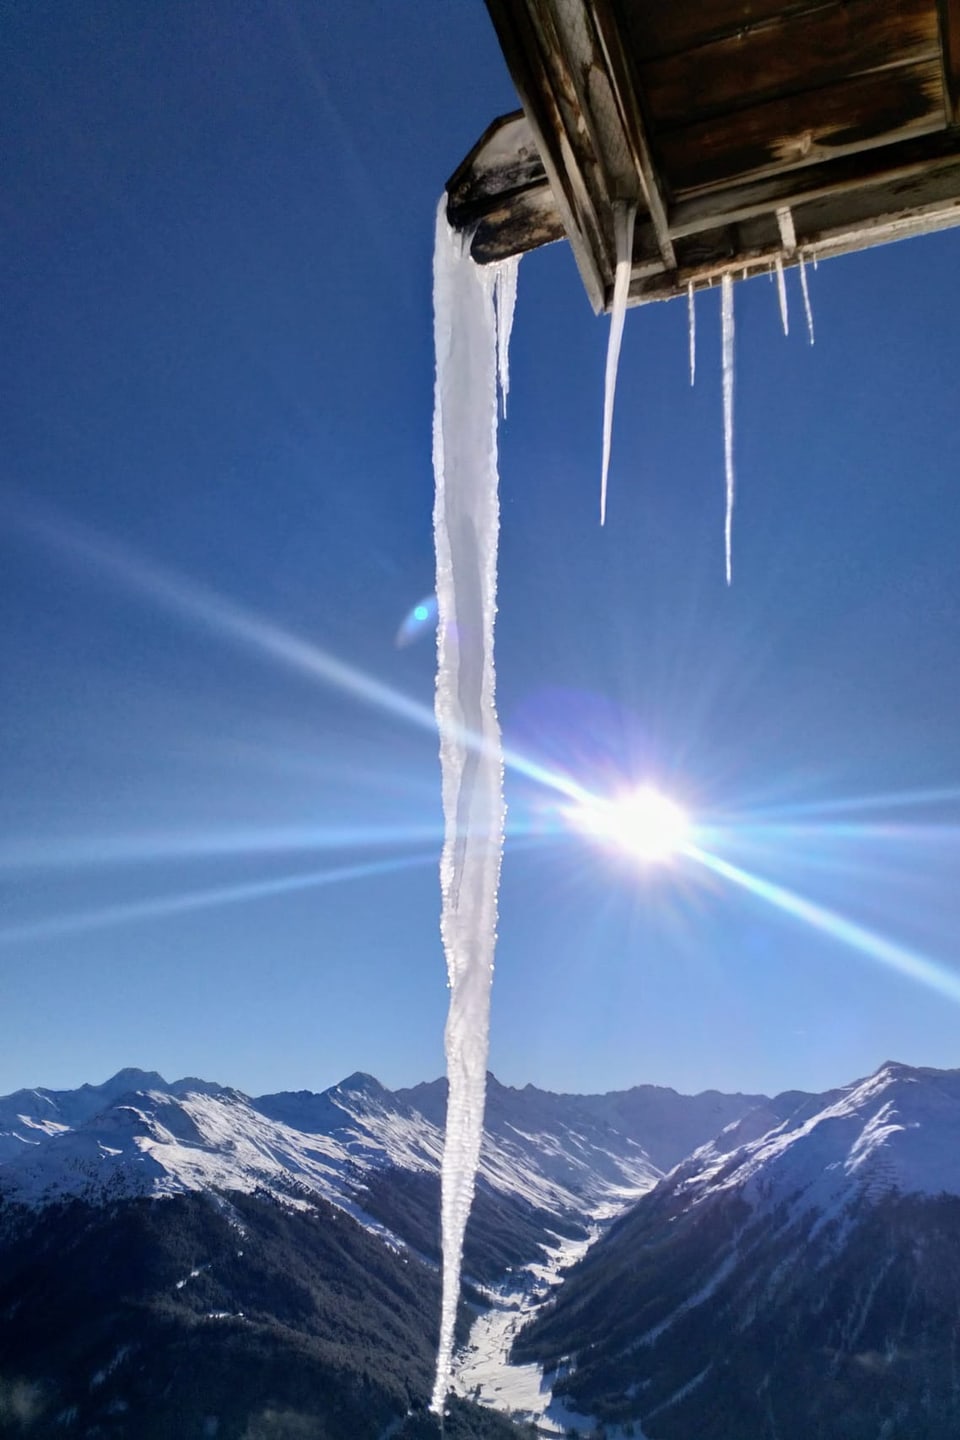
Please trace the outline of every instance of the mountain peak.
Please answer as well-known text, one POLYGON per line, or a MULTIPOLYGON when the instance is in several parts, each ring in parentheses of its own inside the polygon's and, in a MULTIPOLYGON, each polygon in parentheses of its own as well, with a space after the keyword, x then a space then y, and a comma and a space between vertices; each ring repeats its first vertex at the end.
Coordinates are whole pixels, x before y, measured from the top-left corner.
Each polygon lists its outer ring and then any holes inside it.
POLYGON ((337 1091, 363 1094, 373 1098, 378 1098, 388 1093, 383 1085, 373 1076, 366 1072, 356 1071, 344 1079, 336 1086, 331 1088, 337 1091))
POLYGON ((123 1067, 101 1085, 86 1085, 80 1088, 87 1090, 96 1090, 113 1094, 126 1090, 169 1089, 168 1085, 162 1075, 155 1071, 146 1071, 136 1067, 123 1067))

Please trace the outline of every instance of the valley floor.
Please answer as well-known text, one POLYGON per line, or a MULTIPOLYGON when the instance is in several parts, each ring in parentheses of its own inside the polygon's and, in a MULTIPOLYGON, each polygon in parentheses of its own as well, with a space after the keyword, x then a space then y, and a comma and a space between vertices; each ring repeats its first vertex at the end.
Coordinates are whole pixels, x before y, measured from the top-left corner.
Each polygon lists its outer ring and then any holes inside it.
POLYGON ((622 1207, 612 1206, 596 1214, 587 1238, 577 1241, 554 1235, 555 1245, 545 1251, 543 1259, 517 1271, 512 1283, 484 1290, 491 1306, 475 1319, 468 1342, 455 1359, 454 1387, 458 1394, 506 1414, 512 1418, 535 1423, 541 1436, 567 1436, 572 1430, 587 1436, 595 1433, 595 1422, 589 1417, 568 1410, 561 1400, 553 1400, 552 1389, 559 1372, 544 1373, 537 1364, 511 1364, 509 1358, 513 1340, 520 1329, 535 1316, 562 1278, 564 1272, 579 1261, 599 1237, 605 1224, 622 1207))

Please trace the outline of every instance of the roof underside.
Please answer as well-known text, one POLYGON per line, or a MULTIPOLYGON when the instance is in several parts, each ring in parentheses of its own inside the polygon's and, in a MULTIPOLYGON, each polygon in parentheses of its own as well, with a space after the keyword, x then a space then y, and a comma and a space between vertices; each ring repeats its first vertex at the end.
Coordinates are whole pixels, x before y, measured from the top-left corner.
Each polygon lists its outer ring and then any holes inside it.
POLYGON ((715 281, 726 271, 753 273, 805 257, 834 254, 960 222, 960 0, 634 0, 485 0, 524 109, 493 124, 448 183, 448 215, 456 227, 472 230, 471 252, 480 263, 493 261, 568 236, 590 299, 598 311, 610 304, 615 264, 612 209, 618 200, 637 205, 630 302, 663 299, 715 281))

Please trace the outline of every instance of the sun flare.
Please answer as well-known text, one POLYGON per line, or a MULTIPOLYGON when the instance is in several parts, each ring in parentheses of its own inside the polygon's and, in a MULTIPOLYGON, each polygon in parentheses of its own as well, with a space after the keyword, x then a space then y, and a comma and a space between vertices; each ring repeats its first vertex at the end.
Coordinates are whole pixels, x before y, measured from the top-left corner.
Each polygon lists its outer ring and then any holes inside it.
POLYGON ((672 800, 652 786, 645 785, 613 800, 596 800, 573 811, 571 817, 576 828, 647 863, 665 863, 676 857, 687 845, 691 832, 691 824, 684 810, 672 800))

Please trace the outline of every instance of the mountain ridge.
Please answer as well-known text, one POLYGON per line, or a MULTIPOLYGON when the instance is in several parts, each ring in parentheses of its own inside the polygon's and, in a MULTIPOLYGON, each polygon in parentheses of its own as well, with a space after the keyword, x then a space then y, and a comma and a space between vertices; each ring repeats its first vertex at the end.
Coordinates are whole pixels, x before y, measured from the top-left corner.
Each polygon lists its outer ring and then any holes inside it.
MULTIPOLYGON (((239 1189, 262 1188, 303 1202, 311 1190, 333 1204, 341 1203, 358 1170, 392 1167, 411 1172, 439 1170, 446 1083, 443 1079, 392 1093, 373 1076, 359 1070, 323 1092, 283 1091, 257 1097, 192 1076, 168 1083, 158 1072, 127 1067, 102 1083, 59 1092, 39 1087, 0 1097, 0 1186, 34 1202, 70 1194, 92 1199, 105 1185, 116 1191, 127 1177, 132 1193, 166 1193, 212 1185, 239 1189)), ((663 1172, 642 1144, 643 1116, 613 1125, 608 1117, 628 1111, 635 1092, 613 1092, 603 1097, 561 1096, 528 1085, 519 1091, 488 1077, 488 1117, 480 1177, 491 1187, 561 1216, 587 1213, 592 1205, 616 1205, 650 1187, 663 1172)), ((672 1090, 646 1086, 647 1098, 663 1096, 671 1108, 688 1107, 687 1133, 701 1143, 733 1114, 740 1117, 765 1096, 682 1097, 672 1090)))

